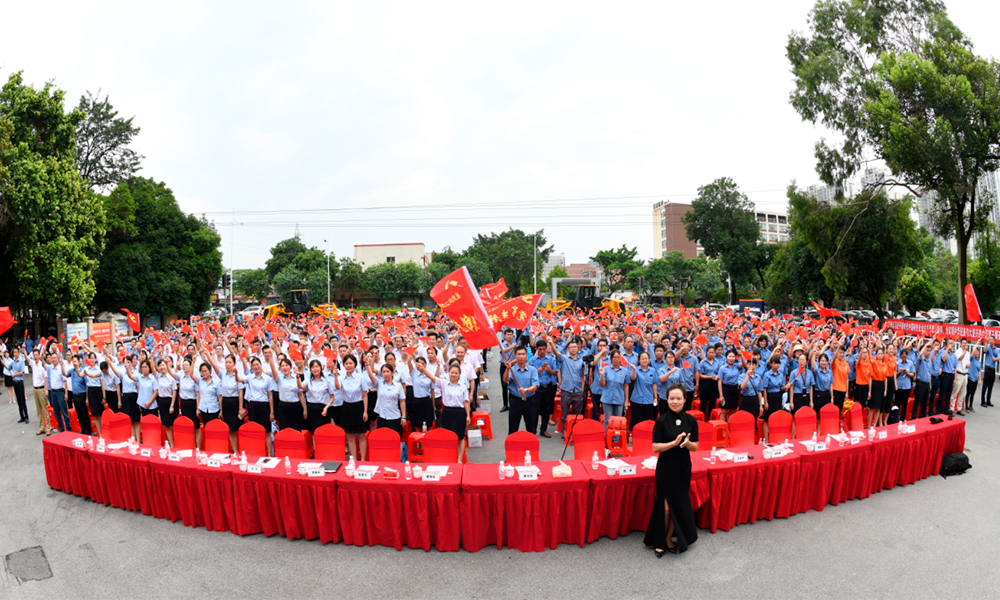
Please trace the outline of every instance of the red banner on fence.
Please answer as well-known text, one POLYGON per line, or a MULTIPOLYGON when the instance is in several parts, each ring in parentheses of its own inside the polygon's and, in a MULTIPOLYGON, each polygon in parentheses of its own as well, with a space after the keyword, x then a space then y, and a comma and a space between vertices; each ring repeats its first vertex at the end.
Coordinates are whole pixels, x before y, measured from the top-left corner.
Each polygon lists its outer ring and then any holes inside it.
POLYGON ((903 332, 919 336, 933 336, 939 334, 958 339, 963 337, 973 341, 988 337, 1000 337, 1000 328, 918 321, 889 319, 885 321, 883 329, 891 329, 899 333, 903 332))

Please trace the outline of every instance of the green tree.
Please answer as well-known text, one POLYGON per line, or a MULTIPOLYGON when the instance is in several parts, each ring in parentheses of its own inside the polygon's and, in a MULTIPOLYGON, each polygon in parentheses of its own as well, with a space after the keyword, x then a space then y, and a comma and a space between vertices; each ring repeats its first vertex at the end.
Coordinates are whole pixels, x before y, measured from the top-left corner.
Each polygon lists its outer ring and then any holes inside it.
POLYGON ((630 273, 643 267, 643 261, 634 259, 637 253, 637 247, 630 248, 623 244, 622 248, 598 251, 595 256, 590 257, 590 260, 596 262, 603 270, 604 282, 607 286, 609 294, 623 289, 629 282, 630 273))
POLYGON ((271 290, 271 285, 268 280, 265 269, 260 268, 256 269, 238 269, 233 272, 233 288, 234 294, 256 300, 261 300, 266 298, 271 290))
POLYGON ((126 119, 118 117, 118 113, 110 103, 107 94, 101 101, 99 89, 96 95, 88 91, 80 100, 77 110, 87 116, 77 124, 76 135, 76 162, 78 170, 92 189, 102 190, 109 189, 126 182, 138 172, 143 157, 129 147, 134 137, 138 135, 140 129, 133 125, 133 117, 126 119))
POLYGON ((306 289, 306 274, 291 264, 285 267, 271 279, 272 286, 276 294, 281 298, 282 302, 289 302, 291 299, 290 292, 293 290, 306 289))
POLYGON ((791 185, 788 191, 792 228, 814 254, 824 264, 821 270, 827 285, 840 297, 852 297, 866 304, 883 318, 884 304, 890 294, 896 290, 905 267, 918 257, 920 252, 916 227, 909 215, 911 206, 909 198, 897 200, 889 199, 884 192, 870 197, 872 191, 863 191, 857 199, 828 204, 801 193, 791 185))
POLYGON ((142 314, 159 315, 186 315, 197 314, 207 309, 223 272, 219 235, 212 224, 182 212, 172 192, 164 183, 145 178, 133 178, 127 185, 127 190, 120 186, 111 194, 120 197, 116 204, 119 217, 129 222, 128 208, 134 206, 131 217, 138 235, 127 235, 112 228, 105 251, 101 256, 98 274, 98 292, 93 302, 99 309, 116 311, 124 307, 142 314), (127 196, 131 196, 131 202, 121 200, 127 196))
POLYGON ((340 261, 337 278, 334 282, 335 289, 344 292, 353 292, 362 291, 364 284, 364 276, 362 267, 347 257, 343 257, 340 261))
MULTIPOLYGON (((544 285, 543 293, 551 293, 552 285, 552 280, 558 278, 567 278, 568 274, 563 267, 556 265, 552 270, 546 279, 544 285)), ((557 284, 557 298, 564 298, 565 290, 564 286, 557 284)))
POLYGON ((95 273, 104 244, 105 220, 102 200, 90 191, 74 166, 76 126, 84 116, 78 111, 64 113, 64 93, 47 83, 40 91, 24 83, 20 73, 14 73, 0 91, 0 250, 0 277, 7 283, 0 291, 0 304, 29 307, 75 317, 86 314, 96 291, 95 273))
POLYGON ((757 247, 759 236, 759 227, 756 221, 753 203, 739 189, 736 183, 730 178, 720 178, 698 189, 698 195, 692 202, 692 209, 681 218, 686 228, 687 237, 703 246, 706 257, 719 259, 723 270, 729 273, 732 297, 736 298, 736 284, 753 282, 753 276, 757 274, 759 283, 763 285, 763 270, 758 268, 764 262, 757 247))
POLYGON ((908 267, 901 278, 900 283, 899 301, 912 313, 919 311, 924 311, 934 307, 936 299, 935 291, 925 273, 908 267))
POLYGON ((977 258, 973 263, 970 269, 970 278, 975 290, 983 315, 993 315, 1000 311, 1000 238, 996 225, 990 224, 978 238, 975 246, 977 258))
POLYGON ((300 241, 298 237, 293 237, 281 241, 271 248, 271 256, 266 262, 265 269, 269 279, 273 280, 274 277, 287 266, 293 264, 294 260, 301 254, 307 252, 307 247, 300 241))
POLYGON ((422 268, 412 261, 396 264, 396 292, 403 294, 414 294, 420 292, 423 281, 423 276, 422 268))
POLYGON ((526 233, 520 230, 511 228, 504 232, 487 235, 480 234, 475 237, 472 244, 462 256, 466 259, 476 259, 486 265, 491 275, 488 280, 504 278, 512 296, 522 295, 522 288, 531 289, 534 275, 540 284, 544 281, 540 274, 541 269, 553 250, 552 246, 546 246, 547 240, 542 229, 533 233, 526 233))
MULTIPOLYGON (((1000 63, 974 55, 971 42, 948 18, 943 2, 935 0, 909 0, 858 2, 851 0, 819 0, 810 15, 810 35, 791 33, 786 49, 796 83, 790 101, 802 118, 837 132, 842 142, 837 148, 821 140, 816 147, 819 174, 826 183, 839 185, 873 158, 884 160, 896 178, 878 183, 877 188, 901 184, 918 194, 933 194, 936 218, 935 231, 943 237, 955 236, 958 247, 958 297, 967 280, 968 242, 985 221, 984 199, 978 195, 977 182, 983 174, 997 169, 1000 156, 1000 63)), ((964 302, 959 301, 960 322, 966 322, 964 302)))
POLYGON ((789 242, 781 244, 773 260, 766 270, 763 298, 768 305, 777 308, 786 309, 796 306, 810 306, 810 300, 821 300, 826 307, 832 306, 835 298, 835 292, 826 285, 825 278, 821 270, 822 265, 800 236, 793 232, 789 242))

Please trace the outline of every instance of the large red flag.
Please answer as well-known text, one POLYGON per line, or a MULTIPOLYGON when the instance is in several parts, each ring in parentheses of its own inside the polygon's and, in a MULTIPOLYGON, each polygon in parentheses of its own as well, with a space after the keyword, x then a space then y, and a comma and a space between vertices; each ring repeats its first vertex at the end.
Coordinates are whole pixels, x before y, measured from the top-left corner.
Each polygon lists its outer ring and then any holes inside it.
POLYGON ((131 329, 136 332, 140 331, 139 315, 130 311, 124 308, 122 310, 126 313, 127 317, 127 322, 130 328, 131 329))
POLYGON ((479 289, 479 294, 481 299, 488 302, 495 302, 502 300, 508 289, 502 276, 497 282, 490 284, 486 284, 479 289))
POLYGON ((16 322, 12 315, 9 307, 0 307, 0 334, 2 334, 8 330, 16 322))
POLYGON ((526 329, 540 302, 543 294, 533 294, 531 295, 523 295, 488 306, 486 310, 495 331, 504 326, 516 329, 526 329))
POLYGON ((971 283, 968 283, 965 287, 964 291, 966 306, 966 313, 967 319, 971 322, 977 322, 982 321, 982 316, 977 298, 971 283))
POLYGON ((499 345, 496 335, 481 299, 472 281, 467 268, 463 266, 440 280, 430 291, 430 295, 444 313, 452 319, 456 324, 471 350, 480 350, 499 345))

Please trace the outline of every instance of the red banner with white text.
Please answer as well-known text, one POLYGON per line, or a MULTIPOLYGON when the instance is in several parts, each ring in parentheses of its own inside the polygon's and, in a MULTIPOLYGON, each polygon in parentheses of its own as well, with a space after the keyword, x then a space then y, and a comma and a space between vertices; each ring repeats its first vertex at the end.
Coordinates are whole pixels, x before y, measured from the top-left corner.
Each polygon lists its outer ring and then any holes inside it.
POLYGON ((981 338, 1000 336, 1000 328, 953 324, 936 323, 932 322, 890 319, 885 321, 883 329, 892 329, 898 334, 903 333, 914 335, 931 337, 939 334, 957 339, 965 337, 971 341, 975 341, 981 338))

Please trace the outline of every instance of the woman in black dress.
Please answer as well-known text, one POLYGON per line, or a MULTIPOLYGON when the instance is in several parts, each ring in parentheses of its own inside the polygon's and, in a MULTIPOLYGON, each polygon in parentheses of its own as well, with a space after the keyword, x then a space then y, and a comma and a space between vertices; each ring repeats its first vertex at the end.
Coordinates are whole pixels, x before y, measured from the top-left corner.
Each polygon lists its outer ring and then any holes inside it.
POLYGON ((675 554, 683 552, 697 540, 697 530, 690 501, 691 461, 690 453, 697 450, 699 429, 696 419, 683 411, 685 399, 683 384, 672 384, 667 392, 668 411, 655 420, 652 449, 658 456, 655 479, 657 496, 644 540, 645 545, 654 547, 658 558, 662 557, 665 551, 675 554))

